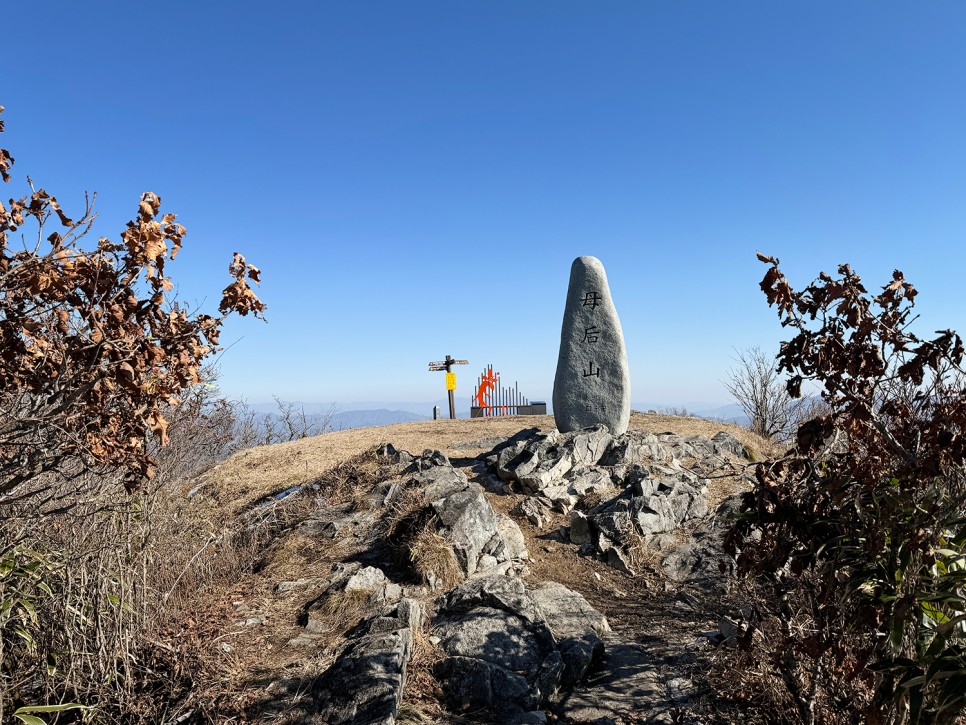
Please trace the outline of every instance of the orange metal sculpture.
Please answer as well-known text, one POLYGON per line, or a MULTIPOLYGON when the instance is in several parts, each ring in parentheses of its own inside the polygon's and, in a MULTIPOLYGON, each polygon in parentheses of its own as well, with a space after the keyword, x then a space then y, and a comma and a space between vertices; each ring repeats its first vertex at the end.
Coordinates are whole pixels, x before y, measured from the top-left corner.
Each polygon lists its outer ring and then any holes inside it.
MULTIPOLYGON (((495 388, 499 380, 499 372, 494 373, 491 366, 482 373, 481 380, 475 399, 475 402, 478 407, 484 408, 488 408, 487 399, 495 388)), ((489 410, 484 414, 489 415, 489 410)))

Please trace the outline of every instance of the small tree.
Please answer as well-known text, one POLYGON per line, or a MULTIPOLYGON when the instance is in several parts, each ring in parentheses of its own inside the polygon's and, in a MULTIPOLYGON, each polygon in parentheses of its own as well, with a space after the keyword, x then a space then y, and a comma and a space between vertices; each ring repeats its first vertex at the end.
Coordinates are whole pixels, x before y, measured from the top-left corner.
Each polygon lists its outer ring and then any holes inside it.
POLYGON ((955 722, 966 706, 966 394, 961 367, 965 349, 959 336, 947 329, 928 341, 910 332, 916 290, 897 269, 879 295, 871 296, 848 265, 841 265, 836 278, 824 273, 802 291, 793 290, 773 257, 758 256, 769 268, 760 286, 783 323, 796 334, 780 346, 779 371, 788 373, 787 393, 796 398, 807 380, 819 384, 828 411, 798 427, 795 448, 780 460, 759 464, 755 489, 744 497, 745 514, 726 539, 742 571, 755 573, 774 595, 759 600, 763 620, 771 617, 782 623, 775 635, 756 640, 751 631, 742 641, 748 650, 760 649, 759 668, 777 672, 796 704, 801 721, 955 722))
POLYGON ((756 346, 737 353, 737 367, 729 370, 725 385, 748 419, 751 430, 764 438, 787 438, 798 422, 805 408, 804 401, 790 397, 783 376, 779 373, 777 363, 756 346))
MULTIPOLYGON (((80 247, 96 218, 90 199, 78 219, 69 218, 55 197, 36 187, 28 176, 29 194, 0 205, 0 505, 35 500, 50 488, 29 484, 55 477, 68 480, 90 469, 123 470, 129 490, 154 474, 155 464, 148 452, 149 436, 163 446, 169 438, 165 411, 199 380, 201 365, 216 351, 221 324, 232 313, 262 317, 265 307, 247 284, 259 281, 259 271, 236 252, 228 269, 233 281, 223 292, 218 316, 191 313, 166 297, 175 287, 165 268, 180 250, 186 231, 171 214, 160 215, 161 198, 150 192, 142 193, 136 217, 126 225, 117 243, 101 236, 95 247, 80 247), (28 238, 20 228, 31 220, 36 226, 28 238)), ((0 148, 0 175, 9 183, 13 157, 0 148)))

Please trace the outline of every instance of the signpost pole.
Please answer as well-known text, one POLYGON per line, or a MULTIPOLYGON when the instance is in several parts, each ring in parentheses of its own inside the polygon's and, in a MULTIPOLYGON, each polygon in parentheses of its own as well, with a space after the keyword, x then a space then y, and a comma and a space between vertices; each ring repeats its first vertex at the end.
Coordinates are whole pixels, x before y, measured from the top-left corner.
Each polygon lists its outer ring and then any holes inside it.
POLYGON ((455 374, 452 370, 452 365, 465 365, 470 362, 466 360, 457 360, 446 354, 445 361, 429 362, 429 371, 445 371, 446 375, 446 386, 448 394, 449 407, 450 411, 450 419, 456 419, 454 390, 456 386, 456 378, 455 374))
MULTIPOLYGON (((448 389, 448 399, 449 403, 450 419, 456 419, 454 391, 453 389, 448 389)), ((446 355, 445 364, 447 374, 451 373, 452 369, 453 359, 450 355, 446 355)))

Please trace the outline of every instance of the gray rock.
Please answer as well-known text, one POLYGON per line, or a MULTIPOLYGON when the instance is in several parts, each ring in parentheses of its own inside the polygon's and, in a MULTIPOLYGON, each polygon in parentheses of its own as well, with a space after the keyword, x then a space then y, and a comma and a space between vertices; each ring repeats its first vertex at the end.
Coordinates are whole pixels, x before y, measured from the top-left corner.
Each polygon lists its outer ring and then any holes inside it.
POLYGON ((592 466, 569 473, 564 479, 570 492, 574 495, 580 497, 595 493, 601 495, 612 495, 617 493, 610 471, 598 466, 592 466))
POLYGON ((509 722, 543 704, 557 692, 561 684, 571 685, 582 680, 591 666, 602 654, 602 645, 597 633, 609 630, 606 619, 589 605, 582 596, 557 583, 549 582, 531 591, 516 577, 489 576, 464 583, 443 596, 430 638, 448 655, 433 668, 452 707, 488 709, 496 722, 509 722))
POLYGON ((662 462, 669 463, 672 458, 672 453, 660 443, 659 438, 655 435, 639 431, 629 431, 615 438, 607 451, 600 461, 601 465, 611 466, 641 464, 652 462, 662 462))
POLYGON ((563 698, 560 709, 564 722, 607 724, 614 725, 625 722, 674 722, 674 705, 668 701, 666 686, 660 675, 658 666, 641 646, 608 637, 605 641, 606 652, 600 665, 589 678, 585 686, 576 689, 563 698))
POLYGON ((414 458, 406 470, 409 472, 421 471, 429 469, 435 466, 450 466, 451 464, 447 456, 440 451, 432 449, 425 449, 421 456, 414 458))
POLYGON ((531 493, 538 492, 549 486, 562 485, 565 477, 573 470, 579 470, 596 464, 606 453, 613 438, 602 425, 563 434, 553 431, 521 441, 503 450, 496 460, 496 472, 500 479, 519 482, 524 490, 531 493))
POLYGON ((491 573, 500 563, 494 556, 487 554, 483 554, 479 558, 476 570, 477 573, 491 573))
POLYGON ((304 632, 289 643, 296 645, 306 645, 314 641, 313 635, 318 635, 331 630, 331 597, 347 592, 355 593, 361 612, 396 602, 402 595, 402 587, 388 580, 380 569, 369 566, 363 567, 358 561, 348 563, 338 563, 333 566, 333 573, 323 594, 307 603, 304 612, 305 619, 304 632))
POLYGON ((693 533, 690 541, 679 547, 671 550, 661 560, 662 569, 672 580, 696 585, 706 590, 716 592, 729 591, 735 567, 735 560, 724 552, 722 543, 724 534, 732 522, 732 518, 740 508, 741 494, 736 494, 725 499, 712 516, 705 518, 693 533))
POLYGON ((562 447, 555 451, 556 455, 546 457, 541 460, 527 472, 522 474, 518 473, 517 478, 524 490, 528 492, 536 492, 551 485, 555 482, 562 480, 565 474, 572 469, 574 464, 572 456, 568 455, 568 451, 562 447))
POLYGON ((733 435, 726 431, 721 431, 714 436, 711 440, 715 443, 718 448, 719 452, 728 453, 737 457, 750 460, 750 456, 746 447, 733 435))
POLYGON ((606 618, 589 604, 583 596, 556 582, 546 582, 530 592, 540 612, 558 642, 558 648, 564 668, 561 674, 561 684, 569 686, 583 680, 593 663, 603 655, 603 645, 600 636, 611 630, 606 618))
POLYGON ((528 710, 536 705, 530 682, 525 678, 500 666, 474 657, 448 656, 436 663, 433 668, 434 677, 444 685, 444 696, 451 708, 458 711, 477 710, 483 708, 501 711, 510 710, 528 710))
POLYGON ((310 693, 316 702, 319 720, 334 725, 393 725, 406 681, 406 670, 412 654, 413 630, 421 622, 421 608, 416 602, 404 600, 381 616, 375 617, 356 629, 332 666, 314 682, 310 693))
POLYGON ((613 437, 609 432, 606 424, 599 424, 577 430, 569 434, 564 434, 567 446, 572 452, 573 468, 579 468, 597 464, 607 452, 613 441, 613 437))
POLYGON ((578 510, 571 513, 571 522, 569 532, 570 541, 574 544, 578 545, 589 544, 593 542, 593 538, 590 523, 586 515, 578 510))
POLYGON ((605 650, 604 645, 600 638, 590 632, 580 636, 565 637, 560 640, 558 646, 561 657, 566 665, 561 677, 561 684, 567 688, 585 680, 592 667, 603 658, 605 650))
POLYGON ((370 592, 378 599, 389 601, 395 601, 403 594, 400 586, 389 581, 381 570, 367 565, 348 578, 341 587, 341 591, 351 591, 370 592))
POLYGON ((539 529, 543 529, 551 513, 550 502, 543 498, 534 496, 530 496, 519 503, 514 510, 526 518, 527 521, 539 529))
POLYGON ((376 516, 375 512, 366 510, 352 511, 352 504, 344 504, 325 508, 314 513, 308 518, 298 524, 296 530, 302 535, 310 538, 341 539, 363 535, 368 528, 374 523, 376 516))
POLYGON ((630 576, 636 576, 636 572, 631 566, 628 556, 625 551, 617 547, 612 547, 607 550, 605 560, 608 565, 630 576))
POLYGON ((466 488, 469 481, 463 472, 449 465, 445 466, 441 465, 422 470, 414 475, 411 480, 417 485, 423 489, 426 500, 431 501, 443 498, 466 488))
POLYGON ((589 513, 588 518, 591 524, 592 531, 612 542, 621 542, 627 539, 633 527, 632 514, 632 499, 628 492, 624 492, 617 497, 600 505, 589 513))
POLYGON ((385 585, 388 581, 383 571, 371 566, 366 566, 360 568, 347 579, 341 589, 346 591, 357 590, 375 591, 385 585))
POLYGON ((521 441, 505 449, 497 455, 494 464, 494 469, 500 478, 507 481, 518 481, 517 471, 521 469, 525 471, 531 470, 536 464, 532 450, 528 449, 526 441, 521 441))
POLYGON ((425 460, 437 461, 432 466, 414 471, 409 480, 410 485, 420 488, 438 528, 438 533, 452 549, 463 575, 472 576, 480 569, 505 571, 512 567, 503 568, 505 562, 526 557, 526 549, 521 531, 511 522, 500 522, 478 484, 469 482, 463 472, 453 468, 446 458, 428 455, 425 460), (501 531, 506 531, 512 541, 505 540, 501 531))
POLYGON ((391 462, 406 466, 410 465, 416 458, 409 452, 396 449, 391 443, 386 443, 376 449, 376 455, 383 458, 387 458, 391 462))
POLYGON ((719 630, 724 642, 734 644, 741 631, 739 623, 729 617, 725 616, 720 619, 718 624, 719 630))
POLYGON ((466 612, 477 607, 485 607, 502 610, 522 618, 528 622, 535 622, 541 619, 540 613, 522 581, 515 577, 493 575, 473 580, 460 585, 447 593, 444 599, 444 609, 449 612, 466 612))
POLYGON ((571 541, 576 536, 580 543, 594 542, 607 563, 627 573, 633 573, 627 553, 640 536, 649 537, 674 530, 687 520, 703 517, 707 512, 704 486, 697 487, 689 482, 699 480, 687 471, 671 471, 668 478, 654 478, 647 468, 635 464, 627 475, 628 488, 618 496, 592 510, 585 521, 578 517, 571 518, 571 541))
POLYGON ((606 617, 592 607, 582 595, 557 582, 546 582, 529 592, 535 603, 541 616, 547 623, 554 635, 559 638, 579 636, 589 633, 600 635, 611 630, 606 617))
POLYGON ((484 548, 494 535, 498 535, 496 517, 480 488, 473 485, 430 504, 442 525, 446 530, 444 536, 452 546, 461 567, 466 575, 471 575, 476 571, 479 558, 484 548))
POLYGON ((622 330, 611 296, 603 265, 595 257, 583 256, 573 261, 563 320, 559 355, 553 390, 553 408, 557 428, 563 433, 603 424, 614 435, 622 435, 627 429, 630 411, 630 378, 622 330))
POLYGON ((557 486, 549 486, 541 490, 540 495, 548 500, 552 509, 560 513, 567 514, 573 509, 578 499, 578 497, 572 493, 567 485, 559 485, 557 486))
POLYGON ((437 620, 432 630, 434 635, 440 638, 440 646, 449 656, 475 657, 522 675, 529 681, 534 681, 545 658, 555 649, 552 638, 547 630, 505 611, 484 607, 476 607, 470 611, 437 620))
POLYGON ((500 561, 511 560, 525 561, 530 559, 524 536, 518 525, 508 516, 501 514, 497 514, 497 529, 499 536, 493 538, 498 540, 495 545, 493 553, 500 561))

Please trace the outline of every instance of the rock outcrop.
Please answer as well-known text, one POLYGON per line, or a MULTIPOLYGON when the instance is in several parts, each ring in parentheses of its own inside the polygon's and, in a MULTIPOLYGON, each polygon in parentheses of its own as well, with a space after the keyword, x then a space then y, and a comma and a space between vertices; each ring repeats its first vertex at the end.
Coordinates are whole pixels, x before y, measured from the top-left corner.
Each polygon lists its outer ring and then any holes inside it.
POLYGON ((628 551, 641 539, 648 540, 707 514, 706 481, 693 471, 715 471, 730 457, 747 455, 741 443, 725 431, 713 437, 629 432, 613 438, 603 425, 566 433, 554 431, 518 441, 486 459, 498 476, 531 495, 517 506, 516 512, 541 529, 557 514, 570 514, 570 541, 593 548, 608 564, 631 572, 628 551), (592 494, 599 503, 588 508, 580 504, 592 494), (681 461, 688 461, 691 465, 686 469, 681 461))
POLYGON ((427 451, 410 466, 415 471, 405 483, 406 489, 419 491, 427 505, 421 510, 427 523, 454 552, 463 577, 494 571, 505 573, 522 568, 528 555, 522 534, 513 520, 495 513, 478 484, 469 482, 463 472, 454 468, 449 460, 438 451, 427 451))
POLYGON ((332 725, 393 725, 406 682, 407 668, 412 655, 414 632, 421 626, 423 614, 421 606, 415 600, 403 599, 380 615, 366 620, 349 633, 348 640, 335 662, 314 683, 311 694, 314 700, 319 703, 317 714, 320 721, 332 725))
MULTIPOLYGON (((367 490, 354 492, 352 502, 322 507, 292 528, 299 535, 357 551, 351 560, 336 562, 328 574, 278 583, 276 597, 298 599, 300 632, 286 643, 308 655, 317 651, 330 666, 307 681, 286 684, 290 704, 306 723, 393 725, 403 702, 414 652, 433 644, 432 672, 446 707, 453 712, 473 711, 489 721, 520 725, 557 720, 578 723, 673 722, 695 697, 693 683, 678 665, 694 661, 686 630, 643 637, 612 631, 607 618, 580 593, 557 581, 524 581, 530 556, 524 534, 511 517, 497 512, 482 487, 438 450, 413 455, 386 445, 379 450, 389 473, 367 490), (453 577, 424 556, 427 540, 439 562, 451 562, 453 577)), ((522 497, 512 513, 538 528, 559 528, 545 535, 569 548, 568 557, 598 559, 628 575, 635 574, 635 546, 651 548, 669 580, 713 595, 726 590, 733 563, 721 550, 720 538, 739 499, 730 497, 709 516, 704 479, 729 459, 746 455, 742 444, 725 432, 712 438, 632 431, 614 437, 603 425, 568 432, 530 433, 509 440, 487 439, 494 449, 468 470, 478 481, 486 477, 522 497), (678 530, 689 521, 693 532, 682 539, 678 530)), ((729 639, 722 624, 720 633, 701 633, 703 644, 729 639)), ((630 580, 610 571, 611 583, 630 580)), ((285 712, 285 701, 278 701, 274 713, 285 712)), ((600 590, 587 590, 596 603, 600 590)), ((695 609, 694 622, 705 620, 695 609)))

